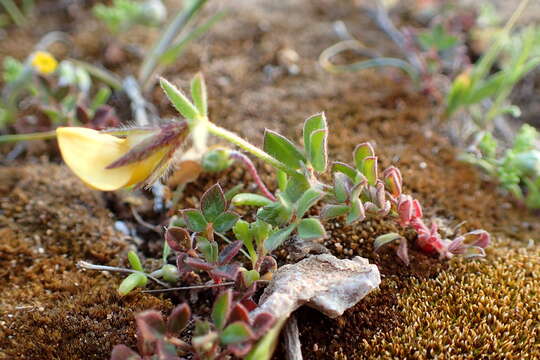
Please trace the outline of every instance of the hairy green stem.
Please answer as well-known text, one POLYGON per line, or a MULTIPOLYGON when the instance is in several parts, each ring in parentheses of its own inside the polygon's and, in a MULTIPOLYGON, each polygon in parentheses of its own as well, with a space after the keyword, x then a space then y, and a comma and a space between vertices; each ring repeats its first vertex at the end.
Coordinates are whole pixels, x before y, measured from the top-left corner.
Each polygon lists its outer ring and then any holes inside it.
POLYGON ((242 149, 250 153, 265 162, 277 169, 281 170, 289 174, 294 175, 298 174, 296 170, 277 160, 264 151, 242 138, 236 134, 226 129, 220 127, 207 120, 206 125, 209 132, 214 135, 222 138, 236 145, 242 149))
POLYGON ((47 132, 43 132, 23 134, 16 134, 0 135, 0 143, 4 143, 21 141, 34 140, 39 140, 52 139, 56 137, 56 131, 49 131, 47 132))

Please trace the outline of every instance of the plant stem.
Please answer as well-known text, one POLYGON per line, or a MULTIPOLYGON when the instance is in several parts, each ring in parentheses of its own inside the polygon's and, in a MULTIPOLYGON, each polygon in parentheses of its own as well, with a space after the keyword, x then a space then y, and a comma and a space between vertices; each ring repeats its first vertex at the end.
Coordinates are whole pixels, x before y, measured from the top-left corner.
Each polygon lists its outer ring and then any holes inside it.
POLYGON ((155 70, 161 57, 169 48, 177 36, 198 11, 208 0, 197 0, 190 3, 190 6, 180 11, 167 27, 156 44, 144 59, 138 75, 139 84, 143 90, 147 89, 148 81, 155 70))
POLYGON ((289 174, 294 175, 299 174, 296 170, 277 160, 272 157, 264 151, 253 145, 236 134, 230 131, 220 127, 207 120, 206 125, 209 132, 214 135, 222 138, 236 145, 242 149, 250 153, 265 162, 277 169, 281 170, 289 174))
POLYGON ((21 141, 32 140, 40 140, 51 139, 56 137, 56 131, 49 131, 47 132, 43 132, 23 134, 18 134, 0 135, 0 143, 4 143, 21 141))
POLYGON ((169 285, 161 281, 155 277, 151 274, 143 273, 145 272, 125 268, 115 267, 102 265, 98 265, 94 264, 84 261, 79 261, 77 264, 78 267, 85 269, 103 271, 110 271, 130 273, 137 273, 142 274, 147 277, 151 279, 160 285, 169 288, 169 285))
POLYGON ((260 177, 257 171, 255 166, 249 157, 242 153, 238 151, 231 151, 230 153, 232 157, 237 159, 244 163, 257 185, 265 197, 266 197, 275 203, 276 199, 275 196, 270 192, 260 177))

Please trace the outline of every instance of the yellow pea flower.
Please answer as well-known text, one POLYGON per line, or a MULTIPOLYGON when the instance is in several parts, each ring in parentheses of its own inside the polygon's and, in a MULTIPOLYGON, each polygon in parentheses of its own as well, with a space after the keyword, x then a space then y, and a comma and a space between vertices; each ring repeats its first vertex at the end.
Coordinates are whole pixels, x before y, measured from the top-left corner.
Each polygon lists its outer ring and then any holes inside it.
POLYGON ((121 138, 88 128, 72 127, 61 127, 56 130, 59 147, 64 161, 79 178, 89 186, 95 189, 105 191, 113 191, 155 181, 167 168, 175 152, 185 137, 187 127, 181 123, 177 123, 165 128, 126 131, 128 136, 121 138))
POLYGON ((35 70, 44 75, 50 74, 54 72, 57 68, 58 64, 57 60, 53 56, 53 55, 48 52, 42 51, 37 51, 32 55, 31 64, 35 70))

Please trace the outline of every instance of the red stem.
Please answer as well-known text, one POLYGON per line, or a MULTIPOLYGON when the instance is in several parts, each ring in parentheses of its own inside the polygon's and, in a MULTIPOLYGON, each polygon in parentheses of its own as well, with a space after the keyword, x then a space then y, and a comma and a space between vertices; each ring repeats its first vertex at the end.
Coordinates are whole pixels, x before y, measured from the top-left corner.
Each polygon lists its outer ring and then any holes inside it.
POLYGON ((241 161, 242 161, 253 178, 255 182, 265 197, 266 197, 272 201, 276 201, 277 200, 273 194, 269 191, 261 179, 257 171, 255 166, 249 157, 242 153, 238 151, 231 151, 230 156, 241 161))

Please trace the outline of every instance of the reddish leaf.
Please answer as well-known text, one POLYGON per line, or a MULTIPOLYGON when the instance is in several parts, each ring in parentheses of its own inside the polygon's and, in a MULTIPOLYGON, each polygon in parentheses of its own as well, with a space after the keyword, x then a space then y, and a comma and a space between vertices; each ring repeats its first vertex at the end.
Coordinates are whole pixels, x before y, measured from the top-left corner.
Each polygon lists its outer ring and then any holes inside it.
POLYGON ((234 307, 231 312, 229 320, 231 322, 241 321, 244 322, 249 323, 249 311, 242 304, 238 303, 234 307))
POLYGON ((191 317, 191 309, 187 303, 183 303, 175 308, 171 313, 168 319, 167 324, 167 333, 171 336, 177 336, 188 324, 191 317))
POLYGON ((179 227, 171 227, 167 229, 165 234, 165 238, 170 248, 176 251, 182 251, 184 252, 192 249, 192 241, 191 237, 189 233, 186 229, 179 227))
POLYGON ((209 271, 213 269, 214 267, 215 266, 201 259, 189 257, 188 256, 185 260, 185 264, 195 269, 201 270, 204 271, 209 271))
POLYGON ((220 265, 224 265, 229 263, 238 253, 242 247, 243 245, 242 241, 238 240, 228 245, 220 252, 219 257, 218 264, 220 265))
POLYGON ((260 274, 263 275, 269 272, 275 272, 277 269, 277 263, 275 259, 273 257, 269 256, 265 256, 262 261, 261 265, 260 266, 260 274))
POLYGON ((165 335, 165 324, 161 314, 157 311, 153 310, 149 310, 138 314, 135 317, 137 325, 138 343, 139 350, 142 356, 150 355, 154 354, 155 348, 155 342, 160 339, 165 335))
POLYGON ((257 338, 261 337, 266 334, 266 333, 274 324, 276 319, 271 313, 265 312, 260 312, 255 318, 252 325, 252 329, 256 337, 257 338))
POLYGON ((222 265, 215 268, 211 271, 212 275, 230 280, 235 280, 238 274, 240 267, 241 266, 237 263, 233 263, 233 264, 222 265))
POLYGON ((189 256, 185 253, 179 253, 176 260, 178 271, 181 273, 186 273, 192 271, 192 269, 186 262, 186 260, 189 256))
POLYGON ((251 312, 252 311, 258 307, 257 303, 255 303, 252 299, 246 298, 241 301, 241 303, 247 310, 251 312))

